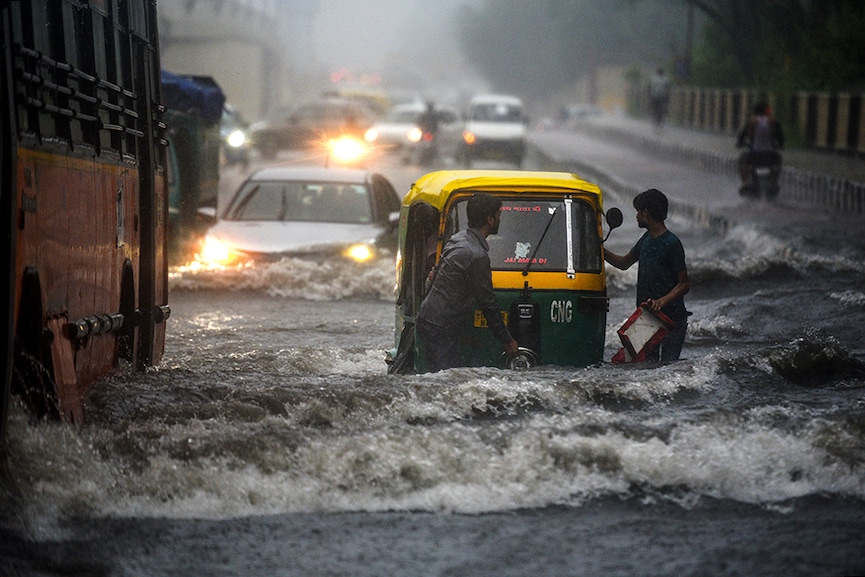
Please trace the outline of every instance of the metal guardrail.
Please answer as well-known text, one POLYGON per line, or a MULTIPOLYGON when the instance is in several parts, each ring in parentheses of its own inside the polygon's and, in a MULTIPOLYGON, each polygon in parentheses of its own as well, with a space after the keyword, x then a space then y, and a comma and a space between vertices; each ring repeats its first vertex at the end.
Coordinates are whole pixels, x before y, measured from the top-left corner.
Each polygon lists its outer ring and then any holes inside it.
MULTIPOLYGON (((828 211, 861 216, 865 216, 865 183, 853 181, 836 175, 822 174, 789 167, 783 167, 780 179, 781 190, 785 199, 800 205, 817 207, 828 211)), ((592 131, 631 147, 635 147, 648 154, 674 160, 710 173, 731 175, 738 178, 738 153, 732 152, 726 153, 696 148, 676 142, 640 135, 613 127, 592 127, 584 130, 592 131)))
MULTIPOLYGON (((865 93, 843 93, 798 91, 783 97, 762 91, 700 88, 679 86, 672 88, 670 93, 668 122, 684 127, 733 136, 746 123, 754 105, 761 101, 769 104, 784 115, 779 118, 791 134, 796 133, 805 148, 855 155, 865 154, 865 93)), ((629 111, 642 117, 650 118, 650 101, 647 89, 631 92, 629 96, 629 111)))

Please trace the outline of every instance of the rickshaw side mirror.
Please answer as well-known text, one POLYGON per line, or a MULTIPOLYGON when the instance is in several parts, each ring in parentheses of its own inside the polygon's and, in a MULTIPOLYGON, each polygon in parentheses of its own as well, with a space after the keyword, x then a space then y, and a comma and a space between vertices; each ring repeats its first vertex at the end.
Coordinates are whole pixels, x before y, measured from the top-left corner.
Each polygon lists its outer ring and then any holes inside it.
POLYGON ((623 221, 623 215, 620 209, 613 207, 607 211, 606 215, 606 219, 609 229, 607 233, 602 242, 606 242, 606 241, 613 229, 614 229, 622 225, 623 221))
POLYGON ((606 214, 606 221, 611 230, 617 228, 623 224, 623 214, 621 210, 615 207, 608 210, 606 214))

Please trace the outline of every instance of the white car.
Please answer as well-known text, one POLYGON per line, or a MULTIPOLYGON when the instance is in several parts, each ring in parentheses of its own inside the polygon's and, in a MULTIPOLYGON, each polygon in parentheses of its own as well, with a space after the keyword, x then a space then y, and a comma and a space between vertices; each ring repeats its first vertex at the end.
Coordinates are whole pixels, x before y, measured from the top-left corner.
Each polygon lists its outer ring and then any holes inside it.
POLYGON ((463 136, 462 161, 469 168, 475 159, 505 160, 521 167, 525 155, 527 126, 527 119, 522 101, 518 97, 509 95, 478 95, 471 100, 466 113, 463 136))
POLYGON ((383 175, 362 169, 307 167, 290 166, 266 168, 256 171, 242 184, 219 214, 206 236, 199 260, 205 264, 233 264, 253 260, 272 260, 287 256, 323 258, 340 254, 358 262, 369 260, 384 253, 389 254, 395 249, 400 200, 393 186, 383 175))
MULTIPOLYGON (((415 158, 415 151, 423 136, 417 122, 426 109, 426 104, 422 102, 394 105, 383 118, 373 124, 365 133, 365 140, 372 145, 397 154, 407 161, 415 158)), ((438 119, 437 149, 440 156, 453 156, 458 152, 462 139, 463 124, 456 111, 444 106, 435 106, 438 119)))

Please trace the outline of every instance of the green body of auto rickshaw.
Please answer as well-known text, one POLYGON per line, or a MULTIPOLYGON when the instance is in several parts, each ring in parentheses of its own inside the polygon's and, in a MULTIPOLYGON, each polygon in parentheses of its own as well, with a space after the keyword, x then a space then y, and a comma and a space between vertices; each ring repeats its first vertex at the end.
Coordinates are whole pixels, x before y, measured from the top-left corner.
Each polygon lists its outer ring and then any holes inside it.
MULTIPOLYGON (((500 197, 503 202, 499 232, 488 237, 493 284, 504 320, 520 347, 519 358, 506 358, 478 309, 459 334, 466 366, 528 367, 537 364, 584 367, 602 361, 608 305, 603 255, 603 211, 601 190, 595 185, 569 173, 495 170, 449 170, 429 173, 418 180, 405 197, 401 208, 397 268, 396 347, 388 356, 391 373, 425 372, 422 344, 415 336, 415 318, 427 289, 427 279, 449 237, 467 227, 466 202, 477 191, 500 197)), ((621 212, 612 208, 606 220, 611 228, 621 225, 621 212)))

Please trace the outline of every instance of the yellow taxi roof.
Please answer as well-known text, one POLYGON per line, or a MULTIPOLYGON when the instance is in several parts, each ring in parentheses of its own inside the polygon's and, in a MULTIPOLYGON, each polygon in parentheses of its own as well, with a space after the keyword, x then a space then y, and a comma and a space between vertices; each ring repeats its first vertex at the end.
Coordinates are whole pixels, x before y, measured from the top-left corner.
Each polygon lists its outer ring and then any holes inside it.
POLYGON ((582 179, 575 174, 563 172, 506 170, 443 170, 426 174, 417 180, 403 199, 403 205, 408 206, 417 201, 422 201, 442 210, 453 191, 469 189, 480 190, 503 189, 516 192, 533 192, 554 190, 560 192, 570 191, 588 193, 600 197, 601 192, 598 186, 582 179))

